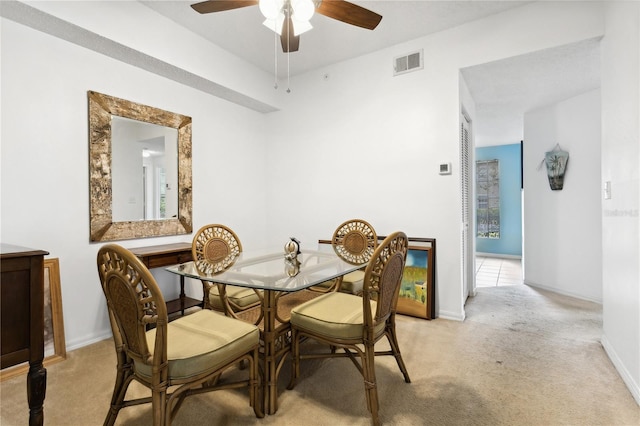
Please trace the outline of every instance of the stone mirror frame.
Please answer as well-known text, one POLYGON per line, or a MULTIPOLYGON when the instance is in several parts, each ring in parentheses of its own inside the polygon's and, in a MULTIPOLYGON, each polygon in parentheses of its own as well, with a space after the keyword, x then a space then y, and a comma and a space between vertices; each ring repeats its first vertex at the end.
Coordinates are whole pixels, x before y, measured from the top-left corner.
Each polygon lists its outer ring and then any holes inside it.
POLYGON ((90 241, 110 241, 185 234, 192 233, 192 184, 191 117, 178 114, 98 93, 93 91, 88 91, 89 117, 90 217, 90 241), (117 116, 152 124, 177 129, 177 185, 178 209, 176 218, 113 222, 112 141, 112 116, 117 116))

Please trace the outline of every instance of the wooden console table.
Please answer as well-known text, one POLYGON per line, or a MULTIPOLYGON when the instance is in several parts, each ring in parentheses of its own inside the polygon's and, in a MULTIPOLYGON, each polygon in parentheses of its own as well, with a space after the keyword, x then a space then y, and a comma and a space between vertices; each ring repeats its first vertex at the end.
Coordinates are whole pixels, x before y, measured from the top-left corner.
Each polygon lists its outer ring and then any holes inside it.
MULTIPOLYGON (((170 266, 190 261, 192 260, 191 243, 175 243, 170 244, 141 247, 129 249, 133 254, 140 258, 147 268, 154 268, 170 266)), ((197 306, 203 307, 203 301, 186 296, 184 289, 184 277, 180 276, 180 295, 178 299, 172 300, 166 302, 168 314, 179 312, 183 315, 186 309, 197 306)))
POLYGON ((29 409, 29 425, 43 425, 44 414, 43 407, 46 391, 46 370, 43 365, 44 349, 44 257, 49 252, 6 244, 0 244, 0 350, 0 368, 5 368, 28 361, 29 367, 27 378, 27 393, 29 409))

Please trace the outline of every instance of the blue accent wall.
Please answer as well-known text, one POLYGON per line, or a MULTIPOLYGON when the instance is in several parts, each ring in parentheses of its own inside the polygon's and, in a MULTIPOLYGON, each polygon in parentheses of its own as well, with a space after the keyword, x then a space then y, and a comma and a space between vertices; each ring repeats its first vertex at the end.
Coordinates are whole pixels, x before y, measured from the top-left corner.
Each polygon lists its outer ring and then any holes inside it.
POLYGON ((522 256, 522 220, 521 191, 521 144, 514 144, 484 147, 478 147, 475 151, 476 160, 481 161, 498 159, 500 169, 500 216, 501 226, 499 239, 476 238, 476 252, 518 256, 522 256))

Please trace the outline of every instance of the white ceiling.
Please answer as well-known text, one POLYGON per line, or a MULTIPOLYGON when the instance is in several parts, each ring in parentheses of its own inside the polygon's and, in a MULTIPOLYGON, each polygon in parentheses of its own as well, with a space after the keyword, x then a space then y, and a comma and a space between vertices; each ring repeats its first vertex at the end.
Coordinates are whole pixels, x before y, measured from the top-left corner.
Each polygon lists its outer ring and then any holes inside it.
MULTIPOLYGON (((382 15, 382 20, 375 30, 367 30, 316 14, 310 19, 314 29, 301 35, 299 51, 292 53, 289 59, 291 76, 299 74, 423 36, 450 28, 522 5, 531 1, 494 1, 370 0, 364 1, 356 0, 351 2, 382 15)), ((190 5, 201 0, 181 0, 175 1, 153 0, 140 0, 143 4, 210 41, 270 73, 274 72, 274 32, 262 25, 264 20, 257 5, 223 12, 203 14, 194 11, 190 5)), ((282 52, 278 38, 277 51, 280 77, 286 77, 286 55, 282 52)))
MULTIPOLYGON (((477 146, 519 142, 523 137, 522 113, 557 102, 599 87, 599 39, 582 42, 463 69, 462 73, 477 105, 477 115, 474 131, 477 146)), ((301 36, 300 49, 289 57, 289 69, 292 76, 440 31, 526 4, 531 1, 496 1, 371 0, 352 2, 384 16, 381 22, 372 32, 316 14, 311 21, 314 28, 301 36)), ((140 0, 143 4, 269 73, 274 72, 274 33, 262 25, 263 19, 257 6, 210 14, 198 14, 189 5, 199 1, 187 0, 172 1, 156 0, 140 0)), ((287 59, 277 40, 279 78, 285 77, 287 59)))
POLYGON ((463 76, 476 103, 476 121, 473 127, 476 146, 481 146, 517 143, 523 139, 523 114, 530 111, 559 102, 600 87, 600 40, 597 38, 557 47, 462 69, 463 76))

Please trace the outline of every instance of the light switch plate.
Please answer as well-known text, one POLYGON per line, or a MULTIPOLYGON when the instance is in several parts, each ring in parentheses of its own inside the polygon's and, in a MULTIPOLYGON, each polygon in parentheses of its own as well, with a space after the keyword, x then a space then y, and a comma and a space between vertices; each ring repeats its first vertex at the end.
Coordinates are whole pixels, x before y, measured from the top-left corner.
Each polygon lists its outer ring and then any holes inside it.
POLYGON ((603 195, 605 200, 611 199, 611 182, 609 181, 605 181, 603 187, 603 195))

